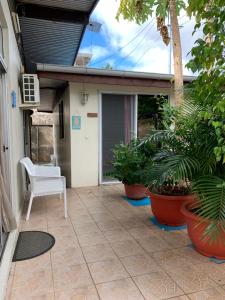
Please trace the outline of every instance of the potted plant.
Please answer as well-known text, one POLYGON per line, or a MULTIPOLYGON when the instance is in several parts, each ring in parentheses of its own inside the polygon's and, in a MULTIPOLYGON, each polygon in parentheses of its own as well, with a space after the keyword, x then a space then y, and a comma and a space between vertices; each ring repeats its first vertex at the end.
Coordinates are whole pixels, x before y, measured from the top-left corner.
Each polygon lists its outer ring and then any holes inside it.
POLYGON ((189 176, 179 177, 180 170, 177 167, 176 163, 183 163, 182 160, 189 148, 190 141, 186 140, 180 135, 184 132, 178 132, 177 127, 175 132, 174 128, 174 124, 180 114, 179 110, 168 103, 164 103, 161 108, 162 112, 164 129, 160 130, 152 131, 150 135, 143 142, 152 142, 157 144, 157 151, 153 159, 154 162, 149 171, 148 177, 149 183, 147 191, 148 196, 151 198, 152 212, 159 223, 171 226, 181 226, 186 223, 185 218, 181 212, 181 208, 184 202, 194 199, 191 189, 189 176), (178 161, 174 162, 175 158, 178 161))
POLYGON ((133 139, 130 143, 126 144, 120 144, 115 146, 114 152, 113 167, 113 171, 111 175, 116 178, 124 184, 126 196, 129 198, 137 200, 142 199, 145 197, 147 181, 148 171, 151 166, 152 162, 152 157, 155 152, 155 146, 150 142, 140 145, 140 141, 137 139, 133 139))
POLYGON ((162 145, 160 150, 155 157, 155 162, 150 171, 150 196, 152 200, 152 210, 158 220, 165 223, 169 224, 166 219, 176 220, 175 212, 183 216, 183 220, 188 226, 188 233, 197 251, 205 255, 225 259, 225 163, 215 155, 215 149, 217 145, 217 135, 213 126, 208 120, 201 117, 205 107, 199 106, 192 100, 186 100, 186 102, 180 110, 180 114, 176 118, 176 127, 172 130, 168 129, 164 131, 155 133, 150 139, 161 141, 162 145), (176 196, 182 192, 183 194, 175 205, 174 203, 176 196), (167 194, 165 200, 162 194, 167 194), (187 190, 183 189, 186 185, 187 190))

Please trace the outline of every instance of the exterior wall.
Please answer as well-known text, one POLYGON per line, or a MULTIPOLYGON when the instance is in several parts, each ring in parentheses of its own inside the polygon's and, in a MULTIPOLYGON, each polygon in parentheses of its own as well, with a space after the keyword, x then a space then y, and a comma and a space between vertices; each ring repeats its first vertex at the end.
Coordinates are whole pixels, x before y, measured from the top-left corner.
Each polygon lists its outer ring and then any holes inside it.
MULTIPOLYGON (((25 189, 24 173, 19 165, 19 161, 24 155, 23 121, 23 114, 21 110, 18 106, 20 94, 18 80, 20 73, 21 64, 19 52, 14 34, 9 10, 7 0, 2 0, 0 3, 0 17, 4 30, 5 61, 7 68, 7 72, 5 77, 7 92, 7 103, 9 115, 9 130, 8 134, 9 140, 10 164, 11 191, 12 205, 13 211, 17 221, 17 224, 19 224, 25 189), (17 107, 13 108, 11 106, 11 92, 15 90, 17 97, 17 107)), ((9 271, 10 270, 12 257, 17 238, 18 230, 15 230, 9 234, 8 240, 6 246, 0 266, 0 299, 3 299, 7 282, 9 271)))
POLYGON ((60 140, 59 129, 59 110, 58 103, 55 107, 53 113, 53 121, 54 147, 57 164, 61 167, 62 176, 63 174, 66 178, 68 188, 69 187, 71 186, 71 150, 70 143, 71 145, 70 128, 70 101, 69 88, 68 86, 60 101, 63 101, 64 105, 64 138, 60 140))
POLYGON ((99 185, 99 153, 100 149, 99 140, 99 126, 100 122, 99 101, 101 93, 107 92, 109 93, 134 94, 161 94, 170 95, 170 100, 172 104, 174 101, 174 97, 170 89, 163 89, 140 87, 99 85, 87 84, 83 85, 78 83, 70 83, 70 122, 73 115, 74 116, 81 116, 81 130, 73 130, 71 125, 71 187, 92 186, 99 185), (88 104, 84 105, 81 104, 81 95, 84 91, 89 94, 88 104), (88 118, 86 113, 98 113, 98 118, 88 118))

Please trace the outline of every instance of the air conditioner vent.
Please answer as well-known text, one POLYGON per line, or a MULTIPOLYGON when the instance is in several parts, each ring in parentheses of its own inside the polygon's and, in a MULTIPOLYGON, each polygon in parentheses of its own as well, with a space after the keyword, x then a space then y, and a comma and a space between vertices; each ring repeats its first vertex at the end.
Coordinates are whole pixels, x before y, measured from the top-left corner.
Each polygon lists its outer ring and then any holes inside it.
POLYGON ((26 104, 33 104, 37 105, 40 101, 39 81, 36 74, 23 74, 22 77, 23 96, 23 103, 26 104))

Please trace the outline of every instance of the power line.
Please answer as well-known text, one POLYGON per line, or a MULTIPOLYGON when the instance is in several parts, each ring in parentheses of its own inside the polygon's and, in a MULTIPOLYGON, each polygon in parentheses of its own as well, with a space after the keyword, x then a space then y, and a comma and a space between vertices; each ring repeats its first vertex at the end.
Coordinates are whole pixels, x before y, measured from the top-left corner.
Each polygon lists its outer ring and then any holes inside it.
MULTIPOLYGON (((137 48, 140 47, 140 46, 143 42, 145 38, 150 31, 154 25, 153 23, 152 25, 147 31, 136 46, 127 54, 124 56, 118 59, 120 60, 116 63, 115 68, 121 61, 122 60, 126 59, 133 53, 134 53, 137 48)), ((151 23, 153 22, 155 18, 153 19, 152 19, 151 23)))
MULTIPOLYGON (((141 57, 140 55, 138 59, 133 66, 133 68, 137 66, 137 65, 141 60, 149 51, 150 49, 148 44, 147 47, 148 45, 147 49, 145 46, 145 50, 143 54, 141 54, 141 57)), ((158 41, 159 38, 158 38, 151 40, 151 43, 154 42, 158 41)))
MULTIPOLYGON (((119 51, 123 49, 129 45, 143 32, 144 32, 147 27, 152 23, 154 19, 152 19, 149 23, 136 34, 129 42, 122 46, 117 49, 116 51, 119 51)), ((99 64, 109 59, 110 58, 111 58, 117 54, 114 53, 110 55, 109 56, 104 58, 100 60, 98 60, 91 64, 92 66, 98 64, 99 64)))

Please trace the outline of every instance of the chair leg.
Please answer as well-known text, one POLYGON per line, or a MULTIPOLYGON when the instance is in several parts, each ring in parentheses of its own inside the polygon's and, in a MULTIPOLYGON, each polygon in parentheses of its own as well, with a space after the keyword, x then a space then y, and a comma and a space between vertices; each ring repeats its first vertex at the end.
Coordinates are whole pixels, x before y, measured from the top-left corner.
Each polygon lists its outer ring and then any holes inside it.
POLYGON ((31 209, 34 196, 33 193, 31 193, 28 207, 26 218, 27 222, 29 220, 31 209))
POLYGON ((67 199, 66 188, 64 188, 64 194, 63 192, 64 200, 64 213, 66 219, 68 217, 67 204, 67 199))

